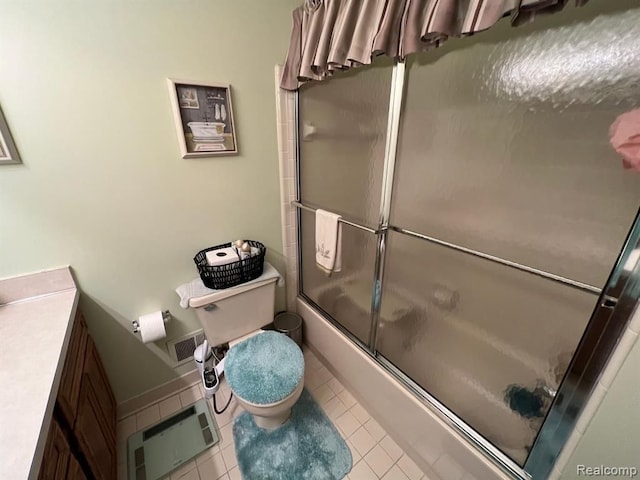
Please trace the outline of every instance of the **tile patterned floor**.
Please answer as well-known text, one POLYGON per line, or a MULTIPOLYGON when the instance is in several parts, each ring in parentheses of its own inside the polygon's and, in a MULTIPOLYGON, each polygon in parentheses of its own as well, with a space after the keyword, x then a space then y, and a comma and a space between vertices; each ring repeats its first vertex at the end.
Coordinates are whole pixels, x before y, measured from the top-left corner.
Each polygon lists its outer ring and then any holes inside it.
MULTIPOLYGON (((421 470, 403 451, 310 350, 305 349, 305 385, 343 436, 352 453, 353 468, 344 479, 354 480, 428 480, 421 470)), ((216 416, 221 438, 220 443, 170 474, 166 480, 242 480, 237 463, 232 434, 232 420, 244 410, 233 400, 225 413, 216 416)), ((126 480, 126 439, 132 434, 153 424, 201 398, 204 393, 197 383, 118 422, 118 480, 126 480)), ((224 379, 217 395, 219 403, 225 404, 229 394, 229 389, 224 379)))

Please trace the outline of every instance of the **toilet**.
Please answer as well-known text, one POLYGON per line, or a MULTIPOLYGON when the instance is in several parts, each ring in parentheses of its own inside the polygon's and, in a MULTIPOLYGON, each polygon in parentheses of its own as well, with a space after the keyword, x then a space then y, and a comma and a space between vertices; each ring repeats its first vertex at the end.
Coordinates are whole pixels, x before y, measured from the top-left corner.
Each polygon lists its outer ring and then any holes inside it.
POLYGON ((191 297, 188 305, 194 309, 210 345, 215 346, 228 342, 230 347, 225 359, 225 377, 230 388, 240 405, 251 414, 259 427, 269 429, 276 428, 288 420, 291 414, 291 409, 301 395, 304 382, 304 360, 302 352, 296 343, 284 334, 273 331, 261 331, 262 327, 272 322, 275 302, 275 289, 278 275, 274 268, 265 269, 265 273, 254 282, 223 290, 199 297, 191 297))

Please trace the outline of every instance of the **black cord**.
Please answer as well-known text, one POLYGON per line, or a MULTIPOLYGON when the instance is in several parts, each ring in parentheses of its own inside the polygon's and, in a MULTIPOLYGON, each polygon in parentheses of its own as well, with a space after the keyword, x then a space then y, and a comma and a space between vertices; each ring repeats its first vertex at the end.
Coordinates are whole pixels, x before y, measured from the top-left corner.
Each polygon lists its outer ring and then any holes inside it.
POLYGON ((220 414, 224 413, 229 406, 230 403, 233 397, 233 393, 231 392, 228 400, 227 403, 224 408, 220 411, 218 411, 216 403, 216 396, 214 393, 213 398, 213 404, 214 410, 216 414, 220 414))

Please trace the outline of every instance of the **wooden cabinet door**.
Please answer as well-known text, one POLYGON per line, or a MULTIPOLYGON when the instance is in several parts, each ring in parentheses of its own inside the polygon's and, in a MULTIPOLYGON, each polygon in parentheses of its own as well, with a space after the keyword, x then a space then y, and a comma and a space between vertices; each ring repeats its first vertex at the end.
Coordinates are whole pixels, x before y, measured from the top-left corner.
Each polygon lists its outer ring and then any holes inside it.
POLYGON ((82 470, 80 465, 73 455, 69 456, 69 461, 66 478, 68 480, 87 480, 87 478, 82 470))
POLYGON ((97 403, 96 413, 101 416, 101 422, 103 430, 110 440, 115 444, 116 440, 116 427, 117 405, 107 377, 93 340, 89 337, 87 343, 85 363, 84 362, 83 389, 85 383, 90 383, 95 394, 97 403))
MULTIPOLYGON (((61 414, 60 421, 73 431, 74 445, 79 447, 78 458, 84 458, 83 465, 90 468, 90 477, 100 480, 111 480, 116 478, 116 420, 117 408, 114 396, 94 343, 90 336, 82 313, 78 310, 71 336, 57 399, 57 404, 61 414)), ((57 477, 53 476, 41 477, 48 480, 53 478, 86 480, 81 466, 69 451, 64 464, 64 468, 60 465, 61 476, 57 477)), ((50 475, 48 467, 41 475, 50 475)), ((64 436, 61 431, 62 439, 67 444, 64 436)), ((55 449, 51 458, 55 458, 55 449)))
POLYGON ((57 422, 54 420, 51 425, 45 448, 38 478, 40 480, 65 480, 69 461, 72 456, 71 451, 65 436, 57 422))
POLYGON ((115 441, 111 436, 111 432, 105 425, 101 411, 101 403, 97 394, 93 388, 93 383, 89 381, 83 381, 78 406, 78 411, 74 431, 75 436, 94 477, 98 480, 114 480, 116 476, 116 469, 117 465, 115 441))
POLYGON ((64 418, 70 428, 73 428, 76 416, 84 366, 85 352, 88 336, 88 332, 84 318, 79 309, 76 316, 68 348, 57 398, 57 402, 64 418))

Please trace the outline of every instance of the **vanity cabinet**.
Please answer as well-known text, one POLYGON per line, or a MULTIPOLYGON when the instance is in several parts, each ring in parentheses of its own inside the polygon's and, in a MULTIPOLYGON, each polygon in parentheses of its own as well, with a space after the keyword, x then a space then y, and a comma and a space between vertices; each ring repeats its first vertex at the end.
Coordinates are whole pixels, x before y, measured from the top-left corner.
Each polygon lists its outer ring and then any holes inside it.
POLYGON ((116 421, 116 404, 93 341, 88 338, 84 368, 82 386, 80 393, 74 430, 74 434, 95 478, 107 480, 115 478, 117 465, 115 429, 116 421))
POLYGON ((72 454, 69 459, 69 464, 68 466, 66 480, 88 480, 84 473, 79 463, 72 454))
POLYGON ((42 465, 40 471, 39 480, 58 479, 62 479, 66 478, 69 463, 69 459, 72 454, 65 435, 57 421, 53 420, 51 425, 48 438, 45 447, 42 465))
POLYGON ((94 343, 88 332, 84 317, 78 309, 72 332, 59 388, 54 415, 40 471, 39 480, 85 479, 112 480, 116 478, 116 402, 94 343))
POLYGON ((56 402, 60 412, 68 425, 73 425, 76 418, 84 367, 85 355, 89 335, 83 314, 78 309, 69 344, 56 402))

